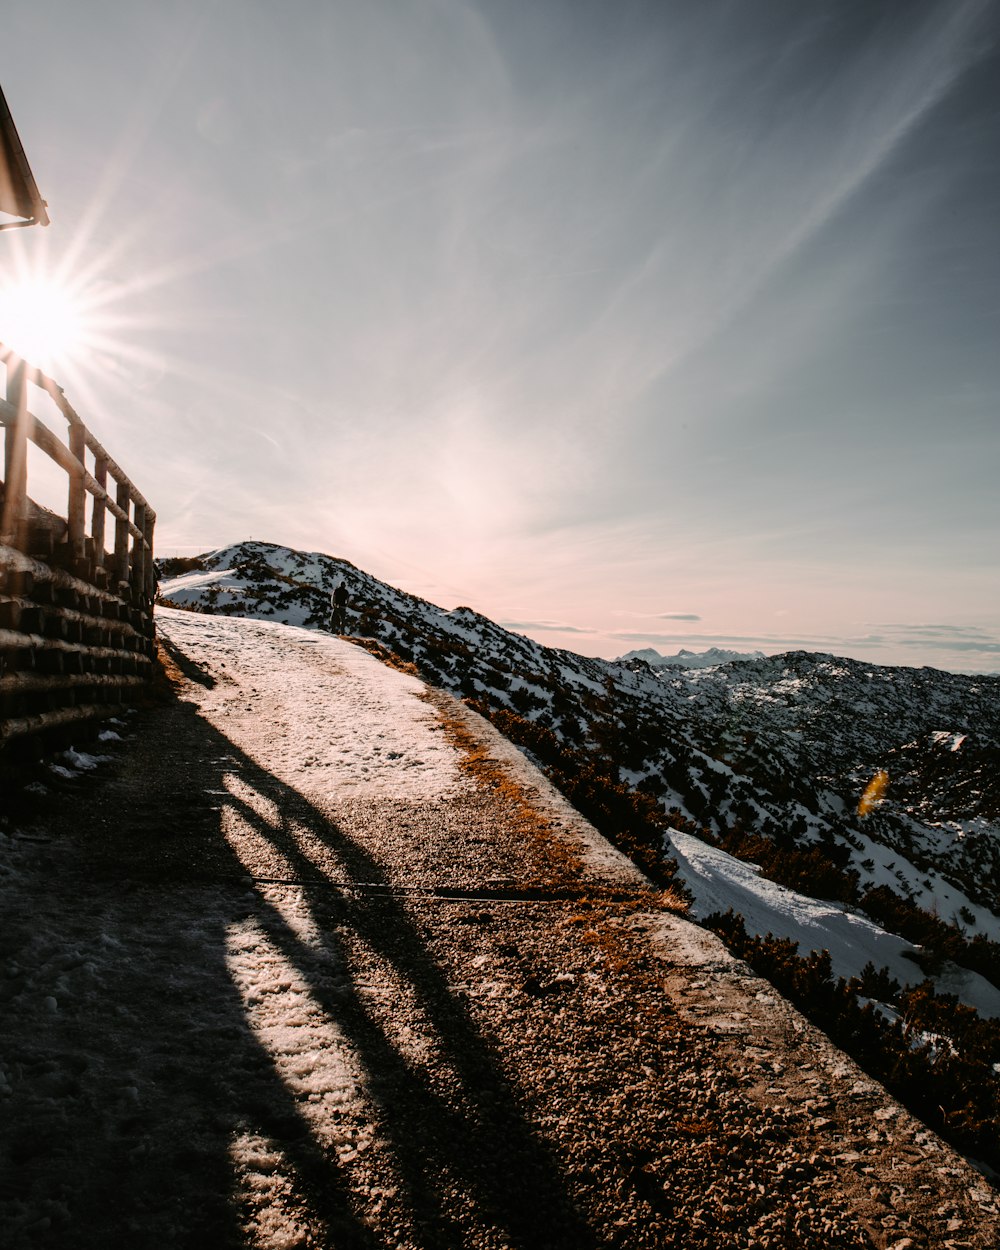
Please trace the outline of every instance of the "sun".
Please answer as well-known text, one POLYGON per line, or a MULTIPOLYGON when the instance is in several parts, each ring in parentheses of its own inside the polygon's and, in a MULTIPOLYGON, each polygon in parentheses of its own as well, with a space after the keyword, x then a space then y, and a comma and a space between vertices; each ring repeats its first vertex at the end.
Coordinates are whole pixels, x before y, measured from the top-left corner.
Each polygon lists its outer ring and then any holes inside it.
POLYGON ((74 363, 85 349, 87 341, 87 302, 69 285, 53 278, 31 277, 18 279, 8 284, 0 281, 0 341, 28 362, 47 372, 56 371, 74 363))

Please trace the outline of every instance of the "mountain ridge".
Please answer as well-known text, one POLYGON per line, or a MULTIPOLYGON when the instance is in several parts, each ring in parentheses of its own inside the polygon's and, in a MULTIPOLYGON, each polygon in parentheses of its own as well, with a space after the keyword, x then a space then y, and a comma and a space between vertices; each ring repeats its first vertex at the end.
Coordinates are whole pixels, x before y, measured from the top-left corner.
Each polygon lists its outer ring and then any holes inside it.
MULTIPOLYGON (((841 794, 809 795, 817 810, 857 798, 884 758, 896 753, 910 768, 937 778, 941 802, 950 794, 946 814, 957 821, 1000 816, 995 783, 988 776, 977 777, 981 790, 954 777, 957 766, 977 751, 990 757, 1000 739, 1000 677, 953 674, 938 669, 887 667, 819 652, 794 651, 739 661, 733 668, 656 673, 641 659, 599 660, 548 647, 506 629, 464 605, 449 611, 379 581, 343 559, 248 541, 200 556, 201 567, 170 576, 175 562, 163 561, 163 595, 175 604, 323 628, 329 623, 329 592, 339 579, 349 585, 353 631, 410 652, 447 686, 473 698, 498 676, 497 661, 510 664, 509 681, 497 680, 496 699, 573 739, 573 724, 562 725, 563 708, 534 708, 539 695, 527 677, 561 679, 575 692, 600 693, 612 679, 619 693, 639 704, 656 700, 658 712, 669 722, 697 719, 697 741, 689 744, 717 765, 733 754, 758 775, 765 751, 780 747, 780 764, 837 784, 841 794), (477 660, 445 662, 440 650, 445 641, 457 646, 479 644, 477 660), (941 742, 959 740, 954 750, 944 751, 941 742), (845 683, 851 687, 849 705, 842 697, 845 683)), ((676 797, 698 801, 696 785, 676 797)), ((697 820, 705 814, 703 805, 689 816, 697 820)))
POLYGON ((485 699, 537 723, 572 747, 596 736, 595 744, 612 752, 626 783, 653 794, 664 808, 716 836, 738 821, 773 836, 773 822, 780 816, 808 842, 822 841, 832 821, 847 822, 855 842, 874 829, 901 855, 916 856, 913 893, 920 896, 919 873, 931 857, 941 862, 954 886, 977 897, 957 900, 956 908, 1000 896, 1000 849, 993 825, 999 816, 1000 677, 953 674, 934 669, 886 667, 828 654, 797 651, 704 668, 653 670, 642 658, 599 660, 548 647, 505 629, 467 606, 449 610, 387 585, 342 559, 259 542, 247 542, 205 553, 198 567, 171 577, 172 561, 163 562, 163 597, 178 606, 261 617, 317 629, 329 625, 329 591, 341 579, 349 590, 351 632, 387 645, 431 680, 465 697, 485 699), (866 821, 856 820, 856 805, 868 781, 891 763, 889 796, 866 821), (923 811, 926 824, 911 819, 923 811))
POLYGON ((670 656, 663 655, 650 646, 628 652, 617 658, 621 662, 628 662, 632 660, 642 660, 654 668, 665 667, 700 668, 727 663, 764 658, 764 653, 758 650, 750 652, 741 652, 713 647, 699 653, 682 648, 674 655, 670 656))
POLYGON ((350 593, 347 633, 431 683, 469 700, 548 773, 575 805, 659 881, 679 880, 692 895, 695 914, 857 1056, 881 1030, 873 1071, 887 1080, 905 1053, 923 1057, 902 1064, 913 1107, 942 1075, 937 1038, 944 1036, 966 1070, 947 1115, 932 1103, 919 1110, 968 1151, 1000 1164, 1000 1151, 989 1148, 1000 1122, 1000 837, 997 777, 1000 760, 1000 677, 881 666, 826 654, 797 651, 699 668, 652 667, 641 658, 600 660, 541 645, 463 606, 449 611, 381 582, 345 560, 255 541, 211 551, 179 571, 164 561, 162 594, 173 606, 327 628, 331 588, 342 580, 350 593), (868 815, 859 814, 860 798, 880 777, 885 779, 868 815), (855 936, 864 928, 877 958, 864 966, 855 936), (961 1100, 970 1080, 981 1084, 979 1109, 961 1100))

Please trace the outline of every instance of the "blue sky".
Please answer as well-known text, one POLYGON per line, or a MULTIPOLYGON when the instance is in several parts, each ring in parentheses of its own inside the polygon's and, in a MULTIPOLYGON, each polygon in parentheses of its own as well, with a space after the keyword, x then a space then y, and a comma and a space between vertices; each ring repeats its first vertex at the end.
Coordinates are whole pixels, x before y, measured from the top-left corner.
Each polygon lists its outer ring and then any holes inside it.
POLYGON ((6 19, 0 78, 54 224, 0 236, 7 271, 54 272, 90 302, 90 348, 60 362, 58 380, 157 508, 159 551, 188 554, 249 536, 330 552, 448 607, 463 602, 551 643, 609 656, 640 645, 827 649, 878 661, 1000 672, 1000 595, 996 573, 1000 460, 1000 179, 1000 6, 993 0, 619 3, 417 0, 172 3, 15 4, 6 19))

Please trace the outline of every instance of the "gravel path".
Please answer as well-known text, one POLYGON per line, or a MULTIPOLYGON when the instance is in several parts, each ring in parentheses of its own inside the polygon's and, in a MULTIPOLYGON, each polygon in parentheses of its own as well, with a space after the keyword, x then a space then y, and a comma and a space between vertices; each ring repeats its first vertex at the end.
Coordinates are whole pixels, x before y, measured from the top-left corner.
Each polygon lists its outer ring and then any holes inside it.
POLYGON ((62 780, 48 795, 28 794, 0 837, 2 902, 0 1244, 11 1247, 442 1247, 755 1247, 995 1248, 1000 1242, 997 1194, 705 933, 681 918, 479 717, 346 643, 275 625, 167 615, 161 623, 177 693, 132 719, 130 736, 90 778, 62 780))

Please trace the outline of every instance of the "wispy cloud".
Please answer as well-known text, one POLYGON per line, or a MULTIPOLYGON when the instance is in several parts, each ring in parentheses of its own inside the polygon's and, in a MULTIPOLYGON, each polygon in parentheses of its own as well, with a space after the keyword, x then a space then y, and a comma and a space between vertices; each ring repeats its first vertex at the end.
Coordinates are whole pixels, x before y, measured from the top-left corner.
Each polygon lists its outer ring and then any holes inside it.
POLYGON ((576 626, 554 621, 528 621, 502 620, 498 622, 505 628, 517 631, 530 632, 554 632, 578 635, 593 635, 596 631, 590 628, 576 626))
POLYGON ((860 641, 873 642, 877 640, 879 645, 934 652, 989 656, 1000 655, 1000 632, 976 626, 933 624, 887 624, 877 626, 883 633, 868 636, 860 641))
POLYGON ((917 638, 939 636, 945 639, 990 639, 995 636, 989 631, 977 626, 962 625, 889 623, 875 623, 873 627, 890 631, 895 635, 907 635, 917 638))
POLYGON ((925 649, 986 655, 1000 655, 1000 641, 986 641, 952 640, 936 639, 901 638, 894 641, 894 645, 904 647, 925 649))
POLYGON ((700 615, 689 613, 662 613, 657 615, 657 619, 670 620, 693 621, 699 621, 702 619, 700 615))
POLYGON ((748 635, 713 633, 665 633, 620 631, 608 634, 609 638, 624 642, 643 642, 651 645, 666 644, 699 644, 729 648, 739 646, 751 646, 772 651, 793 649, 826 650, 839 640, 831 637, 815 636, 795 638, 776 635, 748 635))
MULTIPOLYGON (((783 113, 734 108, 734 101, 753 97, 764 69, 753 39, 743 49, 727 46, 709 86, 680 63, 675 66, 672 113, 684 121, 666 131, 640 164, 641 179, 621 193, 670 204, 670 227, 649 236, 648 224, 638 215, 634 223, 637 241, 628 265, 592 327, 592 359, 613 362, 617 344, 626 353, 612 372, 618 399, 636 399, 657 379, 677 372, 755 301, 777 272, 804 250, 889 161, 918 124, 939 104, 979 54, 975 37, 986 6, 978 0, 934 8, 923 22, 908 21, 869 30, 869 37, 838 58, 816 59, 814 89, 783 113), (820 131, 826 136, 821 150, 814 141, 820 131), (714 194, 722 180, 727 194, 714 194), (650 238, 644 253, 639 241, 650 238)), ((807 67, 818 49, 807 42, 798 64, 807 67)), ((770 90, 780 90, 781 75, 768 66, 770 90)), ((627 198, 621 207, 625 215, 637 212, 627 198)))

